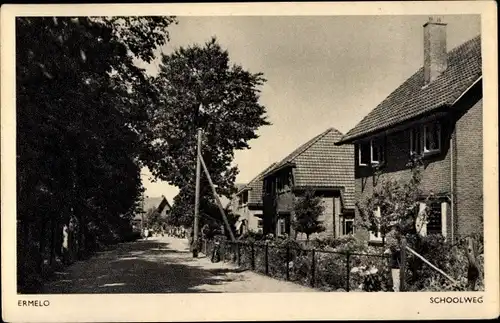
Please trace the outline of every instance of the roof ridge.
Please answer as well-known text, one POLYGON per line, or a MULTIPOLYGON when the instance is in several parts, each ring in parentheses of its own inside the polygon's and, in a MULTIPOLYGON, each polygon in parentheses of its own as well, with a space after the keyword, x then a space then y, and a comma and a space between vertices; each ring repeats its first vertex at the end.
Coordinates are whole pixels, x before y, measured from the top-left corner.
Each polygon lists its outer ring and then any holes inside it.
POLYGON ((252 183, 258 180, 269 170, 278 163, 274 162, 272 164, 267 167, 256 176, 250 181, 245 186, 245 187, 250 185, 252 183))
MULTIPOLYGON (((293 151, 278 162, 276 164, 278 167, 282 165, 286 162, 290 162, 294 160, 301 155, 306 151, 313 145, 329 133, 333 131, 337 131, 338 132, 342 135, 342 133, 333 127, 328 128, 328 129, 317 135, 308 141, 301 145, 293 151)), ((269 169, 266 173, 269 173, 277 167, 272 167, 274 168, 269 169)))
POLYGON ((316 136, 311 139, 307 142, 297 148, 299 151, 294 154, 294 156, 289 159, 286 156, 283 160, 288 159, 287 161, 291 162, 301 155, 322 138, 328 133, 334 129, 332 128, 328 128, 328 129, 316 136))
POLYGON ((323 138, 329 133, 333 131, 336 131, 343 135, 342 133, 333 127, 330 127, 322 133, 311 140, 312 142, 304 149, 299 153, 294 156, 291 160, 295 160, 297 158, 305 152, 313 145, 323 138))
MULTIPOLYGON (((373 129, 372 125, 369 124, 371 120, 383 111, 383 109, 387 109, 388 105, 401 105, 395 101, 405 100, 406 101, 410 98, 401 96, 404 91, 414 90, 417 85, 413 84, 419 79, 419 75, 423 73, 423 66, 421 66, 394 89, 381 101, 359 121, 357 122, 355 126, 346 133, 339 142, 341 143, 363 135, 367 130, 361 130, 361 127, 369 127, 373 131, 377 131, 378 128, 383 128, 382 125, 373 129)), ((447 52, 447 57, 450 62, 456 60, 464 55, 467 56, 471 55, 470 51, 473 51, 481 46, 481 32, 479 34, 456 46, 454 48, 447 52)))
POLYGON ((238 190, 236 194, 237 194, 245 189, 250 186, 251 186, 251 184, 262 178, 264 174, 268 172, 271 168, 277 164, 278 163, 274 162, 272 163, 262 171, 246 184, 238 190))

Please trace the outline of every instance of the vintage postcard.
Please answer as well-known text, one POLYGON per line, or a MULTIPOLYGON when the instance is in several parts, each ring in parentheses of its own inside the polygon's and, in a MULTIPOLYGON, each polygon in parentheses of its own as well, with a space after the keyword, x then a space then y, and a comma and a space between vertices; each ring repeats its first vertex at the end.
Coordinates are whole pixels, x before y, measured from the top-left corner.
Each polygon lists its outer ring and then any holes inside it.
POLYGON ((12 322, 41 322, 188 321, 495 318, 499 316, 498 112, 497 16, 494 1, 404 2, 49 5, 3 5, 1 12, 1 145, 2 319, 12 322))

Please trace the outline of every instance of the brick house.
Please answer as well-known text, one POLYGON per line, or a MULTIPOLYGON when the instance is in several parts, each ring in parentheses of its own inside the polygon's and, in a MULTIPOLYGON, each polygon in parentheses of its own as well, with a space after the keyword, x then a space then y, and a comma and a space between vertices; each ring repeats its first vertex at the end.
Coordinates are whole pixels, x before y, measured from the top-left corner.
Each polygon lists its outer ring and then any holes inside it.
POLYGON ((249 231, 262 233, 263 229, 263 221, 262 217, 263 213, 263 198, 262 200, 263 175, 276 164, 274 162, 249 182, 248 184, 242 186, 235 195, 237 203, 235 213, 239 215, 238 222, 236 226, 238 232, 241 234, 245 233, 249 231))
MULTIPOLYGON (((481 40, 480 35, 447 52, 446 43, 446 24, 430 19, 423 27, 424 65, 419 70, 403 83, 343 137, 339 144, 355 144, 355 182, 356 200, 361 201, 372 195, 374 189, 383 179, 409 180, 411 172, 407 164, 412 153, 423 156, 424 168, 421 188, 428 197, 431 192, 436 197, 431 206, 433 211, 427 222, 422 225, 421 234, 439 233, 450 240, 483 230, 482 218, 483 214, 482 102, 481 40)), ((371 241, 381 241, 380 232, 364 232, 360 230, 359 235, 371 241)), ((426 208, 425 203, 420 203, 419 214, 426 208)), ((375 214, 380 216, 380 210, 374 210, 375 214)))
MULTIPOLYGON (((319 235, 323 236, 328 235, 337 237, 343 235, 352 233, 354 216, 354 151, 351 145, 338 146, 334 144, 342 138, 342 134, 334 128, 330 128, 310 140, 298 148, 265 173, 264 178, 264 233, 272 233, 276 235, 288 234, 295 237, 291 224, 293 217, 293 209, 294 201, 308 190, 314 190, 316 194, 322 198, 325 207, 324 212, 320 217, 326 230, 319 235)), ((297 235, 298 239, 303 239, 306 235, 297 235)))

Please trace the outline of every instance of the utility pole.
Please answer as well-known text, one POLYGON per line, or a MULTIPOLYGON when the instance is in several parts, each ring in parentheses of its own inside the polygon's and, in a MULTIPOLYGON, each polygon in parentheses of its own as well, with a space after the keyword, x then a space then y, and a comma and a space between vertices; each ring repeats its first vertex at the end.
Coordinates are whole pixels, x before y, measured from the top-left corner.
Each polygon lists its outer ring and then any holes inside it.
POLYGON ((224 209, 221 202, 211 178, 210 174, 206 165, 200 153, 199 157, 199 161, 201 161, 206 176, 217 204, 220 212, 225 224, 231 239, 232 242, 236 241, 236 240, 229 223, 224 211, 224 209))
POLYGON ((201 167, 200 163, 201 149, 202 135, 202 131, 199 127, 197 137, 197 153, 196 176, 195 199, 194 222, 192 248, 194 258, 198 257, 198 248, 197 244, 198 240, 199 224, 199 215, 200 193, 200 187, 201 167))

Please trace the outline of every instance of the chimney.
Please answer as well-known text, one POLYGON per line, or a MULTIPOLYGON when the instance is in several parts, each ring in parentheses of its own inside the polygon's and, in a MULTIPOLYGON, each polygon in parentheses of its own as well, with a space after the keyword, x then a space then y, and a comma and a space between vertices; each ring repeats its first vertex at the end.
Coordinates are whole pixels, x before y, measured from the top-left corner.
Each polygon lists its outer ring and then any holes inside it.
POLYGON ((424 86, 435 80, 438 76, 446 70, 447 66, 447 56, 446 33, 446 23, 442 23, 440 18, 429 17, 429 21, 423 25, 424 31, 424 86))

